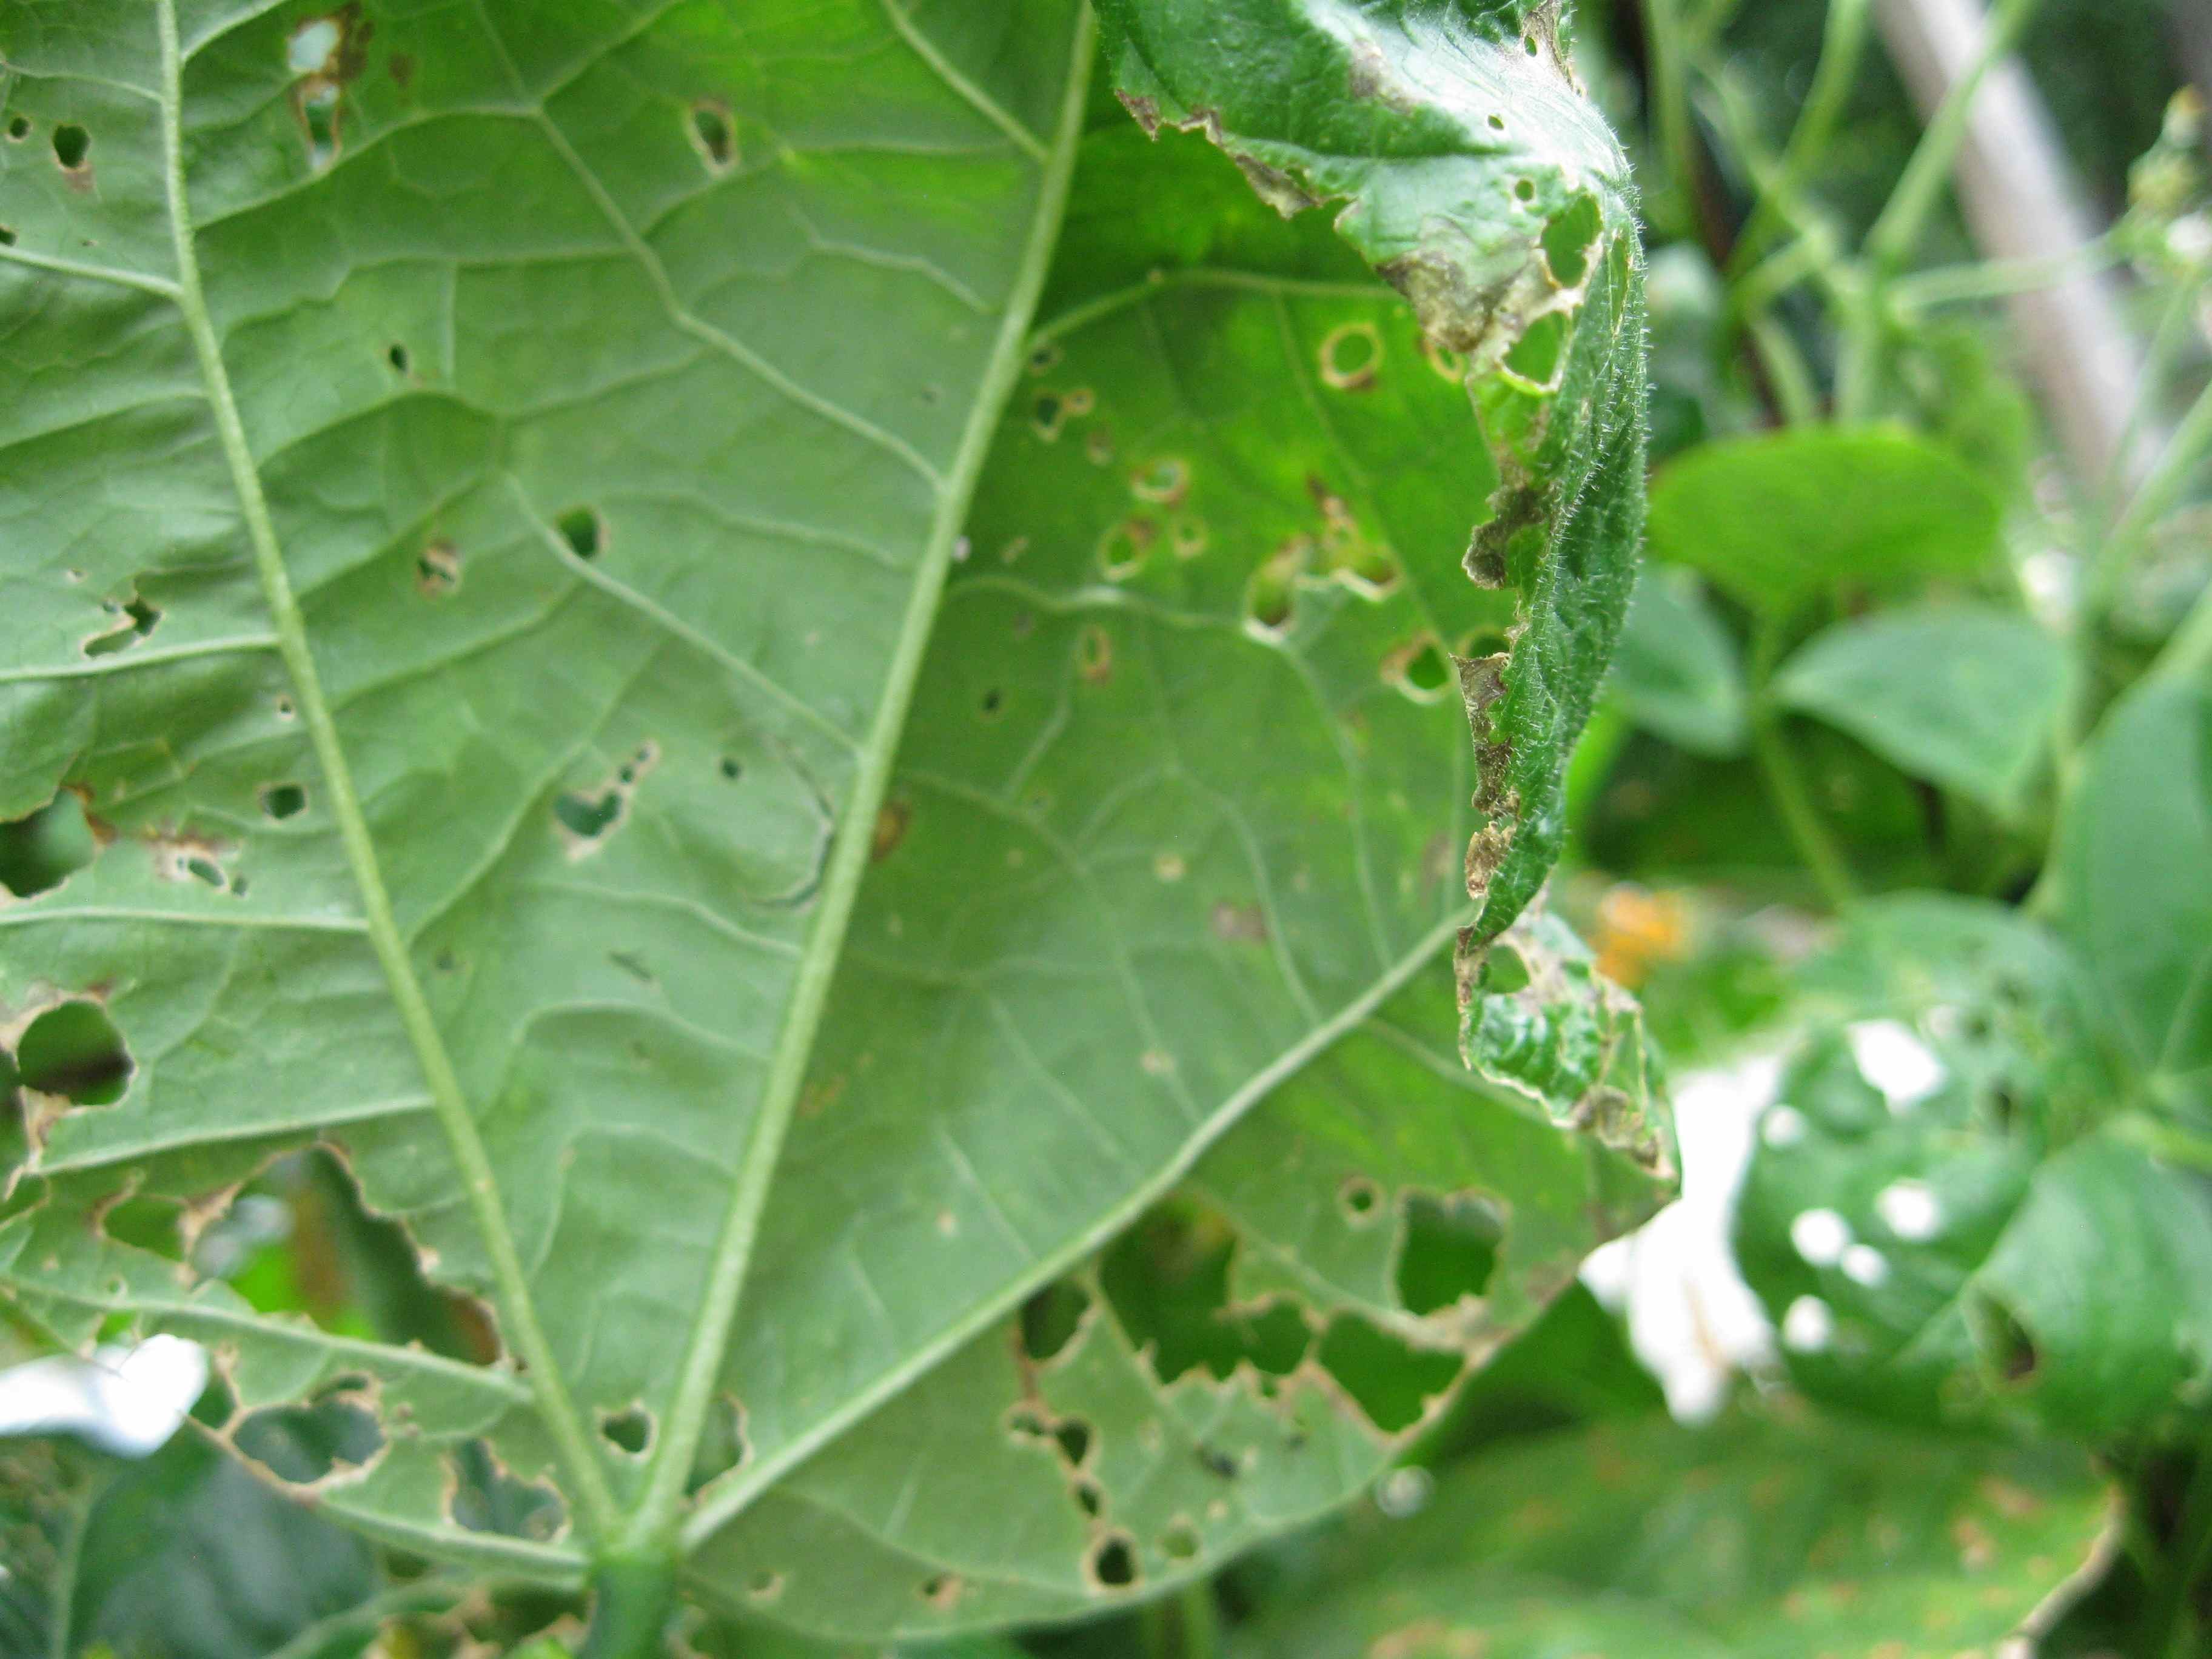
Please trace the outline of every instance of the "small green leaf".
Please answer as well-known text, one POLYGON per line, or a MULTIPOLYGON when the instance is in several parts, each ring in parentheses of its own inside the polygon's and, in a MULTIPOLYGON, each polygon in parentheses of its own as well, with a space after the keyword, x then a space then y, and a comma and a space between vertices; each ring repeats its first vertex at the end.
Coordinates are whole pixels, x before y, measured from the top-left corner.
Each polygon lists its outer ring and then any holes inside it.
POLYGON ((1327 1549, 1304 1593, 1241 1637, 1237 1659, 1337 1659, 1352 1654, 1422 1659, 1547 1659, 1592 1652, 1620 1659, 1673 1659, 1680 1655, 1791 1659, 1821 1651, 1942 1659, 2002 1642, 2098 1552, 2111 1522, 2111 1494, 2078 1452, 2017 1451, 1832 1419, 1793 1422, 1739 1418, 1698 1434, 1652 1419, 1516 1443, 1451 1468, 1419 1514, 1401 1522, 1365 1511, 1327 1549))
POLYGON ((1632 722, 1692 753, 1719 757, 1742 753, 1747 734, 1746 693, 1740 653, 1695 578, 1686 571, 1653 564, 1645 568, 1632 598, 1606 690, 1632 722))
POLYGON ((1901 429, 1808 428, 1707 445, 1669 463, 1652 488, 1649 530, 1652 556, 1702 570, 1717 586, 1754 610, 1783 616, 1842 583, 1887 590, 1935 575, 1971 574, 1988 565, 1998 552, 1999 507, 1995 497, 1976 475, 1948 453, 1901 429))
POLYGON ((1991 609, 1947 607, 1894 611, 1838 624, 1815 638, 1783 666, 1771 690, 1782 702, 1847 732, 1906 772, 1969 795, 2002 817, 2021 812, 2070 692, 2072 678, 2063 643, 2025 617, 1991 609))

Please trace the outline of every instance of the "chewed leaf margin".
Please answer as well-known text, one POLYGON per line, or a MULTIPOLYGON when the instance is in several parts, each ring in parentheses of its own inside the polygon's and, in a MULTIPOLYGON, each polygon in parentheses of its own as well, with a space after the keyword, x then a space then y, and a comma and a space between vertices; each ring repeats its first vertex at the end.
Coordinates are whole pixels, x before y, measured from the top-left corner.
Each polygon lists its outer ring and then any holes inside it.
POLYGON ((1121 98, 1141 125, 1198 130, 1234 158, 1257 193, 1287 216, 1329 204, 1337 228, 1413 305, 1433 358, 1459 369, 1498 470, 1499 483, 1474 517, 1464 568, 1477 585, 1516 591, 1516 617, 1501 651, 1455 659, 1477 756, 1477 826, 1466 852, 1465 880, 1477 914, 1458 939, 1459 984, 1472 994, 1487 949, 1533 900, 1564 844, 1563 773, 1625 619, 1644 508, 1642 256, 1622 154, 1576 82, 1559 44, 1556 3, 1484 8, 1413 3, 1383 15, 1300 0, 1236 0, 1194 27, 1178 9, 1145 0, 1105 0, 1100 9, 1121 98), (1251 40, 1271 43, 1267 64, 1243 62, 1251 40), (1449 82, 1429 66, 1451 64, 1449 82))

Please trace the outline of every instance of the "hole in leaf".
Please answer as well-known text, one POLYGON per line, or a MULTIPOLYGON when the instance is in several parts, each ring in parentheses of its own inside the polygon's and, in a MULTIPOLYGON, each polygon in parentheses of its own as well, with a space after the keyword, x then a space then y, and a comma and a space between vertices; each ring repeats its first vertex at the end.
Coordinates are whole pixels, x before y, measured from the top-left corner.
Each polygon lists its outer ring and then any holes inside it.
POLYGON ((1194 1528, 1187 1523, 1178 1523, 1169 1529, 1163 1536, 1160 1542, 1161 1553, 1170 1559, 1181 1563, 1195 1559, 1201 1552, 1201 1541, 1194 1528))
POLYGON ((1495 1267, 1504 1229, 1495 1206, 1480 1199, 1443 1199, 1416 1194, 1406 1203, 1395 1285, 1401 1304, 1410 1313, 1425 1316, 1457 1304, 1462 1298, 1482 1297, 1495 1267))
POLYGON ((948 1612, 957 1606, 964 1590, 964 1582, 957 1573, 937 1573, 923 1580, 918 1587, 918 1593, 923 1601, 939 1612, 948 1612))
POLYGON ((621 813, 622 798, 618 791, 611 789, 596 798, 573 792, 562 794, 554 800, 554 815, 562 827, 579 838, 586 841, 595 840, 605 832, 621 813))
POLYGON ((1311 1334, 1296 1306, 1274 1301, 1258 1310, 1229 1308, 1230 1274, 1237 1247, 1236 1235, 1219 1217, 1185 1201, 1158 1207, 1108 1250, 1100 1265, 1100 1288, 1133 1348, 1149 1349, 1152 1372, 1164 1386, 1203 1364, 1216 1380, 1225 1380, 1243 1364, 1266 1374, 1287 1375, 1297 1366, 1308 1349, 1311 1334))
POLYGON ((447 1504, 450 1518, 464 1529, 546 1540, 558 1534, 565 1514, 560 1499, 550 1488, 520 1481, 500 1465, 483 1441, 465 1443, 450 1461, 457 1483, 447 1504))
POLYGON ((1588 272, 1590 251, 1598 240, 1601 227, 1600 208, 1595 198, 1587 193, 1577 196, 1569 205, 1548 218, 1540 237, 1546 261, 1556 283, 1566 288, 1578 284, 1588 272))
POLYGON ((1077 665, 1079 675, 1087 684, 1103 684, 1112 679, 1114 670, 1113 637, 1104 627, 1091 623, 1085 628, 1079 638, 1077 665))
POLYGON ((1503 362, 1505 368, 1534 389, 1549 391, 1556 386, 1571 326, 1570 319, 1563 313, 1551 313, 1535 320, 1508 351, 1503 362))
POLYGON ((78 797, 65 789, 51 803, 21 818, 0 824, 0 885, 20 898, 55 889, 73 872, 91 864, 98 848, 78 797))
POLYGON ((750 1454, 744 1435, 744 1413, 735 1401, 726 1395, 718 1395, 712 1403, 686 1486, 686 1496, 696 1492, 712 1481, 743 1465, 750 1454))
POLYGON ((1374 324, 1364 320, 1339 325, 1325 337, 1318 351, 1321 378, 1332 388, 1343 391, 1363 391, 1374 385, 1383 353, 1379 331, 1374 324))
POLYGON ((1991 1299, 1982 1298, 1975 1308, 1979 1344, 1996 1375, 2007 1384, 2021 1387, 2033 1382, 2040 1366, 2040 1353, 2035 1340, 2008 1308, 1991 1299))
POLYGON ((1384 678, 1413 701, 1425 703, 1438 701, 1443 696, 1453 678, 1452 668, 1440 642, 1432 635, 1425 635, 1402 647, 1384 660, 1384 678))
POLYGON ((342 1468, 363 1468, 374 1461, 385 1444, 384 1434, 370 1412, 340 1397, 307 1406, 267 1407, 253 1412, 238 1425, 232 1439, 238 1449, 285 1482, 304 1485, 324 1480, 342 1468))
POLYGON ((76 171, 85 165, 91 141, 88 131, 80 125, 66 123, 56 126, 52 137, 52 148, 58 164, 66 171, 76 171))
POLYGON ((18 1041, 14 1058, 21 1085, 42 1094, 61 1097, 80 1106, 111 1104, 123 1097, 133 1068, 133 1060, 121 1036, 102 1007, 88 1000, 70 1000, 45 1011, 31 1021, 18 1041))
POLYGON ((1027 365, 1029 372, 1033 375, 1042 375, 1060 362, 1063 354, 1057 343, 1048 341, 1036 347, 1030 355, 1027 365))
POLYGON ((27 138, 33 129, 33 124, 27 117, 19 113, 9 118, 6 130, 8 138, 11 141, 19 143, 27 138))
POLYGON ((1089 1518, 1096 1519, 1103 1513, 1103 1498, 1099 1488, 1089 1480, 1075 1481, 1071 1489, 1077 1504, 1089 1518))
POLYGON ((1019 1321, 1023 1351, 1030 1360, 1042 1364, 1057 1358, 1073 1339, 1090 1305, 1091 1297, 1080 1286, 1069 1280, 1060 1280, 1043 1287, 1026 1300, 1020 1310, 1019 1321))
POLYGON ((307 798, 304 787, 298 783, 264 784, 258 794, 260 808, 272 820, 282 821, 297 816, 306 806, 307 798))
POLYGON ((1506 130, 1507 123, 1502 115, 1492 113, 1487 118, 1487 124, 1492 130, 1502 132, 1506 130))
POLYGON ((1091 1448, 1092 1434, 1089 1425, 1079 1419, 1066 1419, 1054 1427, 1052 1435, 1070 1467, 1079 1468, 1083 1465, 1091 1448))
POLYGON ((1333 1320, 1323 1336, 1318 1353, 1319 1363, 1342 1387, 1376 1429, 1387 1434, 1398 1434, 1420 1420, 1431 1400, 1448 1389, 1461 1373, 1462 1361, 1457 1356, 1420 1351, 1356 1315, 1345 1314, 1333 1320))
POLYGON ((744 768, 739 761, 731 757, 723 757, 719 764, 720 775, 724 780, 733 782, 740 780, 744 775, 744 768))
POLYGON ((386 354, 387 361, 394 371, 404 375, 408 373, 411 357, 404 343, 395 343, 389 349, 386 354))
POLYGON ((634 1407, 619 1412, 603 1415, 600 1421, 600 1433, 611 1443, 624 1453, 632 1455, 641 1455, 649 1447, 653 1436, 653 1418, 642 1407, 634 1407))
POLYGON ((1255 570, 1246 586, 1244 608, 1248 629, 1263 639, 1272 640, 1280 638, 1288 629, 1293 617, 1296 580, 1304 562, 1303 550, 1295 544, 1255 570))
POLYGON ((118 615, 128 619, 126 624, 88 640, 82 647, 84 656, 98 658, 118 653, 138 644, 153 632, 162 614, 160 610, 135 594, 129 602, 115 608, 118 615))
POLYGON ((595 558, 602 550, 606 539, 605 520, 596 510, 588 507, 578 507, 564 511, 556 520, 556 530, 575 556, 586 560, 595 558))
POLYGON ((1093 1575, 1099 1585, 1111 1590, 1134 1587, 1140 1577, 1133 1541, 1123 1534, 1109 1534, 1099 1540, 1092 1552, 1091 1562, 1093 1575))
POLYGON ((1339 1192, 1339 1204, 1347 1221, 1355 1226, 1366 1224, 1375 1218, 1381 1206, 1381 1192, 1376 1182, 1364 1176, 1355 1176, 1345 1182, 1339 1192))
POLYGON ((1526 203, 1533 201, 1536 194, 1536 189, 1533 181, 1524 178, 1515 182, 1513 194, 1519 202, 1526 203))
POLYGON ((1032 406, 1032 425, 1038 436, 1048 442, 1056 441, 1065 423, 1066 413, 1062 399, 1054 393, 1042 392, 1036 397, 1032 406))
POLYGON ((15 246, 17 240, 17 234, 12 228, 0 224, 0 246, 15 246))
POLYGON ((217 890, 222 890, 230 885, 221 867, 210 858, 195 855, 184 858, 181 866, 191 877, 217 890))
POLYGON ((714 100, 702 100, 692 106, 690 117, 690 139, 710 173, 717 175, 728 172, 737 161, 736 135, 729 110, 714 100))
POLYGON ((1488 994, 1510 994, 1525 989, 1530 982, 1530 975, 1525 959, 1512 944, 1500 941, 1491 947, 1485 961, 1481 988, 1488 994))
POLYGON ((979 715, 984 719, 994 719, 1002 712, 1004 702, 1002 691, 998 688, 994 687, 986 690, 979 702, 979 715))
POLYGON ((1527 55, 1532 58, 1539 56, 1540 51, 1538 40, 1534 34, 1524 36, 1524 49, 1527 55))

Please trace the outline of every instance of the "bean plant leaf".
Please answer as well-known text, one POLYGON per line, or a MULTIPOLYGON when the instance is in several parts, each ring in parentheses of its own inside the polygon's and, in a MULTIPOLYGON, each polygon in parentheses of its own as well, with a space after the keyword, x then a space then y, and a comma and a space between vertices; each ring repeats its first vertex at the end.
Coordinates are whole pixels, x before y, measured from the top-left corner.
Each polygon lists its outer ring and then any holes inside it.
POLYGON ((2061 940, 2001 907, 1923 896, 1869 906, 1823 969, 1808 1031, 1768 1115, 1739 1206, 1735 1247, 1744 1273, 1778 1322, 1795 1374, 1812 1391, 1907 1419, 2022 1419, 2078 1440, 2144 1431, 2197 1395, 2212 1370, 2212 1193, 2198 1177, 2160 1163, 2125 1109, 2137 1096, 2099 993, 2061 940))
POLYGON ((2186 682, 2157 680, 2144 684, 2114 708, 2096 736, 2062 823, 2055 862, 2063 927, 2112 996, 2130 1054, 2163 1109, 2180 1114, 2198 1132, 2212 1127, 2212 693, 2186 682))
MULTIPOLYGON (((166 7, 23 8, 0 45, 33 136, 0 155, 1 278, 53 324, 9 339, 9 518, 35 532, 8 566, 38 625, 9 634, 9 811, 80 811, 98 855, 57 885, 7 905, 0 994, 29 1113, 0 1245, 7 1291, 30 1316, 78 1343, 117 1316, 209 1341, 233 1403, 224 1435, 334 1514, 417 1551, 569 1583, 624 1510, 679 1522, 696 1591, 720 1607, 866 1640, 1101 1606, 1337 1501, 1664 1181, 1664 1127, 1615 1002, 1606 1030, 1512 1095, 1404 1056, 1363 1069, 1376 1011, 1426 976, 1431 1044, 1456 933, 1484 943, 1528 905, 1558 844, 1556 777, 1619 624, 1640 495, 1638 268, 1616 153, 1555 58, 1495 29, 1406 34, 1407 86, 1496 88, 1512 163, 1470 160, 1484 192, 1377 191, 1444 223, 1468 281, 1510 277, 1492 325, 1440 330, 1428 287, 1413 316, 1319 216, 1281 223, 1210 146, 1116 124, 1082 145, 1086 181, 1033 326, 1085 118, 1087 24, 1073 3, 840 4, 601 15, 493 4, 459 25, 373 3, 316 18, 199 7, 164 55, 166 7), (1070 1274, 1109 1304, 1117 1257, 1084 1266, 1262 1099, 1341 1066, 1337 1110, 1467 1118, 1461 1158, 1426 1186, 1377 1152, 1364 1247, 1199 1188, 1163 1212, 1231 1231, 1237 1272, 1316 1337, 1271 1401, 1241 1371, 1175 1389, 1119 1315, 1091 1314, 1044 1423, 1015 1419, 1036 1297, 1070 1274), (434 1283, 486 1297, 507 1358, 482 1365, 266 1315, 191 1270, 199 1235, 270 1158, 313 1143, 342 1154, 371 1210, 405 1224, 434 1283), (1249 1449, 1291 1419, 1314 1445, 1214 1514, 1212 1459, 1148 1493, 1142 1424, 1220 1410, 1249 1449), (1410 1403, 1362 1401, 1329 1335, 1357 1324, 1432 1358, 1410 1403), (1554 1085, 1604 1102, 1622 1152, 1561 1130, 1554 1085), (1456 654, 1502 713, 1473 753, 1452 699, 1456 654), (1139 180, 1224 208, 1218 222, 1123 210, 1139 180), (1380 1269, 1434 1222, 1443 1265, 1411 1291, 1380 1269), (1498 864, 1472 920, 1455 849, 1480 825, 1498 864), (1474 522, 1518 592, 1471 585, 1461 566, 1474 522), (1067 1417, 1091 1425, 1096 1511, 1068 1474, 1067 1417), (172 243, 162 156, 169 118, 191 218, 172 243), (52 147, 63 125, 92 133, 88 182, 52 147), (1327 1247, 1351 1283, 1300 1267, 1327 1247)), ((1352 1175, 1316 1158, 1325 1218, 1352 1175)))
POLYGON ((1654 483, 1650 505, 1650 546, 1655 558, 1689 565, 1753 611, 1786 615, 1839 584, 1890 590, 1933 575, 1971 574, 1997 556, 2000 514, 1997 499, 1972 471, 1946 451, 1898 428, 1809 427, 1702 446, 1670 462, 1654 483))
POLYGON ((1740 653, 1693 574, 1680 568, 1655 565, 1644 569, 1629 607, 1606 693, 1635 724, 1694 754, 1728 757, 1742 752, 1747 734, 1745 683, 1740 653))
POLYGON ((2026 617, 1987 608, 1932 607, 1891 611, 1838 624, 1814 639, 1784 665, 1771 688, 1781 702, 1849 732, 1908 773, 1959 791, 2005 817, 2021 813, 2070 693, 2072 678, 2063 643, 2026 617))
POLYGON ((2081 1454, 2059 1449, 2021 1452, 1840 1420, 1734 1420, 1698 1435, 1649 1419, 1517 1443, 1454 1468, 1410 1521, 1360 1512, 1305 1593, 1243 1636, 1232 1650, 1243 1659, 1299 1659, 1356 1652, 1440 1659, 1468 1653, 1523 1659, 1596 1651, 1626 1659, 1681 1654, 1784 1659, 1816 1651, 1895 1654, 1901 1659, 1946 1659, 2043 1629, 2107 1557, 2116 1517, 2112 1496, 2081 1454))
POLYGON ((1170 0, 1105 0, 1121 96, 1142 123, 1202 129, 1285 214, 1328 204, 1339 231, 1411 301, 1430 350, 1461 362, 1497 461, 1497 481, 1466 552, 1466 573, 1480 585, 1517 590, 1506 651, 1457 660, 1479 757, 1476 829, 1467 855, 1468 890, 1481 908, 1461 945, 1463 971, 1531 900, 1565 842, 1564 762, 1589 713, 1627 605, 1643 511, 1642 268, 1622 155, 1594 107, 1577 97, 1556 36, 1557 8, 1525 0, 1475 9, 1437 1, 1388 8, 1346 6, 1333 0, 1237 0, 1225 6, 1170 0))

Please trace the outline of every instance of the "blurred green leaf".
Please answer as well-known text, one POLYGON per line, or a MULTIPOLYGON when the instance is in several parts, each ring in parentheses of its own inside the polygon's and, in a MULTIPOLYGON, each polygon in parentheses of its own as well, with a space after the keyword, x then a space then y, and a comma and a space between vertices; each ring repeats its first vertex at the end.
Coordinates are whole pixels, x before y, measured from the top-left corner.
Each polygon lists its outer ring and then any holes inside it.
POLYGON ((1644 569, 1631 605, 1606 691, 1634 723, 1693 753, 1726 757, 1742 752, 1747 735, 1744 678, 1736 644, 1708 602, 1698 580, 1686 571, 1654 565, 1644 569))
POLYGON ((1352 1653, 1407 1659, 1558 1659, 1590 1652, 1626 1659, 1687 1655, 1786 1659, 1826 1652, 1945 1659, 2002 1641, 2098 1552, 2113 1513, 2110 1493, 2081 1454, 2055 1449, 2024 1451, 1904 1433, 1841 1419, 1769 1420, 1737 1417, 1697 1433, 1661 1419, 1598 1427, 1503 1447, 1443 1474, 1425 1509, 1407 1522, 1363 1512, 1304 1596, 1273 1612, 1234 1645, 1239 1659, 1340 1659, 1352 1653))
POLYGON ((2111 996, 2132 1059, 2165 1109, 2181 1113, 2199 1131, 2212 1127, 2212 690, 2191 684, 2159 679, 2142 685, 2112 710, 2094 738, 2068 800, 2054 855, 2060 924, 2111 996))
POLYGON ((1787 662, 1773 680, 1771 691, 1781 702, 1849 732, 1908 773, 1939 783, 1975 799, 2001 816, 2017 816, 2042 763, 2073 685, 2068 656, 2061 642, 2027 617, 1992 609, 1944 607, 1892 611, 1838 624, 1815 638, 1787 662))
POLYGON ((2124 1115, 2129 1084, 2097 990, 2060 939, 2002 907, 1927 895, 1865 906, 1835 951, 1812 972, 1806 1032, 1770 1111, 1738 1204, 1735 1249, 1744 1275, 1768 1306, 1798 1382, 1819 1395, 1912 1421, 2008 1418, 2092 1442, 2155 1429, 2212 1380, 2212 1186, 2156 1162, 2124 1115))
POLYGON ((1882 428, 1804 428, 1708 445, 1680 456, 1662 471, 1652 489, 1649 526, 1650 548, 1655 558, 1691 566, 1753 610, 1784 617, 1840 585, 1891 590, 1930 576, 1969 574, 1989 566, 1998 551, 1999 511, 1996 498, 1972 471, 1946 451, 1899 429, 1882 428))

